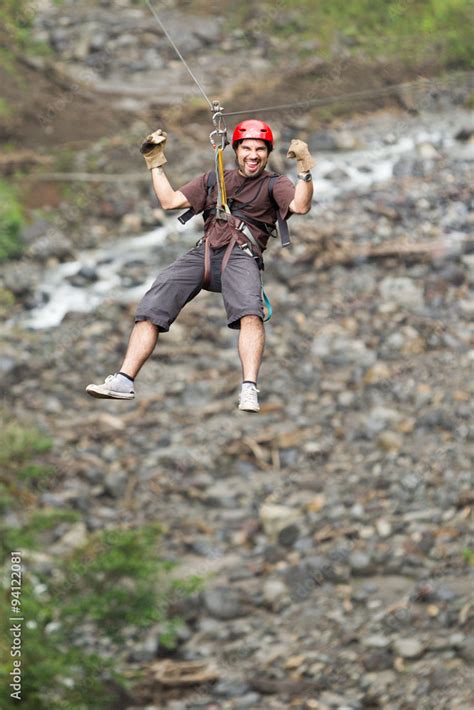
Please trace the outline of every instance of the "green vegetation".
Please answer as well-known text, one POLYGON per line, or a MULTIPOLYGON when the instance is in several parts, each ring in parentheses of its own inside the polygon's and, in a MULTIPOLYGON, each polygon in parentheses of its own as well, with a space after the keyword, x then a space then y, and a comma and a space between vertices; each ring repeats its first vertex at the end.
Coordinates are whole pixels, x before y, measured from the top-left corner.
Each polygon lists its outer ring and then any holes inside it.
POLYGON ((2 412, 0 434, 0 505, 14 513, 21 525, 11 521, 0 524, 0 548, 4 562, 0 599, 0 615, 6 627, 0 635, 0 693, 2 710, 16 707, 18 701, 9 698, 9 685, 13 659, 10 655, 11 636, 8 630, 11 604, 9 564, 11 551, 20 551, 23 558, 23 578, 21 594, 22 630, 22 706, 27 710, 100 710, 114 707, 113 689, 125 688, 131 680, 126 680, 118 667, 116 656, 125 639, 139 641, 146 629, 155 624, 159 625, 159 642, 162 647, 174 649, 181 619, 169 613, 171 603, 202 588, 203 580, 196 576, 181 580, 171 579, 170 572, 175 564, 160 558, 158 545, 161 531, 157 524, 134 529, 117 528, 90 534, 84 545, 62 556, 56 553, 37 566, 33 555, 48 552, 70 527, 81 520, 81 514, 74 509, 37 508, 37 491, 50 486, 56 471, 46 461, 52 445, 50 438, 34 428, 22 426, 2 412), (104 645, 116 644, 111 653, 105 654, 100 650, 104 645))
MULTIPOLYGON (((36 461, 36 457, 49 451, 52 445, 52 440, 33 427, 24 427, 14 421, 10 421, 6 413, 2 412, 0 418, 1 422, 0 435, 0 512, 9 509, 15 501, 17 506, 30 498, 38 486, 39 481, 43 482, 53 474, 53 469, 40 461, 36 461)), ((2 531, 2 543, 5 542, 6 531, 2 531)))
POLYGON ((11 310, 15 303, 15 297, 13 293, 8 289, 0 287, 0 318, 7 318, 11 310))
MULTIPOLYGON (((29 52, 43 54, 48 52, 47 46, 36 42, 32 38, 32 28, 37 10, 34 2, 27 0, 2 0, 0 7, 0 38, 2 47, 0 54, 0 65, 12 69, 13 67, 12 61, 16 52, 29 52)), ((55 4, 60 4, 62 0, 54 0, 55 4)))
MULTIPOLYGON (((134 637, 139 640, 141 630, 158 623, 163 628, 159 639, 162 646, 173 648, 176 643, 176 632, 182 620, 168 615, 169 603, 178 596, 185 596, 201 588, 202 582, 197 576, 181 582, 167 580, 167 574, 174 564, 160 560, 157 554, 158 526, 148 526, 135 530, 116 529, 92 535, 86 545, 55 565, 54 575, 25 573, 22 595, 22 616, 35 623, 24 626, 22 664, 25 670, 23 685, 23 704, 26 710, 48 710, 52 707, 79 710, 111 708, 113 704, 106 682, 112 678, 117 686, 126 686, 126 682, 117 669, 117 662, 97 653, 90 642, 81 642, 81 625, 87 625, 89 637, 93 628, 94 645, 102 638, 119 644, 123 641, 125 628, 135 630, 134 637)), ((0 655, 4 660, 0 666, 0 686, 4 686, 4 698, 11 664, 8 649, 8 634, 3 634, 0 641, 0 655)), ((66 520, 55 512, 36 517, 30 526, 66 520)), ((0 610, 5 620, 9 615, 8 590, 0 604, 0 610)), ((2 708, 15 707, 11 704, 2 704, 2 708)))
POLYGON ((18 466, 30 460, 36 454, 43 453, 50 450, 52 445, 52 440, 34 428, 26 428, 13 421, 9 422, 5 421, 7 415, 4 415, 4 425, 0 433, 0 467, 4 470, 13 470, 18 473, 18 466))
POLYGON ((468 566, 474 566, 474 550, 466 546, 463 550, 463 558, 465 562, 468 566))
POLYGON ((22 251, 22 245, 19 237, 20 231, 24 223, 24 219, 23 210, 14 190, 4 181, 0 181, 0 262, 20 255, 22 251))
POLYGON ((70 523, 77 522, 80 518, 80 513, 72 510, 43 509, 32 513, 27 523, 19 528, 4 526, 0 526, 0 530, 2 537, 0 548, 3 559, 13 550, 21 550, 25 549, 34 550, 40 550, 48 547, 51 541, 51 536, 57 526, 63 523, 70 523))
POLYGON ((0 97, 0 120, 5 120, 10 118, 12 114, 12 110, 11 108, 5 99, 0 97))
POLYGON ((226 3, 225 15, 231 18, 232 29, 252 28, 256 33, 266 37, 279 36, 294 45, 296 50, 307 41, 318 41, 316 50, 301 49, 302 54, 312 51, 328 58, 334 58, 334 47, 339 46, 354 54, 370 58, 382 55, 386 58, 398 58, 413 65, 424 59, 433 59, 447 68, 473 67, 473 41, 474 7, 470 0, 392 0, 384 4, 378 0, 354 0, 348 4, 345 0, 336 0, 326 3, 309 0, 278 0, 274 2, 253 3, 248 2, 226 3))

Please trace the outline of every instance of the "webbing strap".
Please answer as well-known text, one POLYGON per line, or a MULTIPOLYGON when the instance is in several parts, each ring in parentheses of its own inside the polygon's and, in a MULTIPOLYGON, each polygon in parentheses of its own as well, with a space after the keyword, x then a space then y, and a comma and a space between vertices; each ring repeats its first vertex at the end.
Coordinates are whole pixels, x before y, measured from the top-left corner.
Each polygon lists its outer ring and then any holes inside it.
POLYGON ((269 298, 265 290, 263 282, 263 260, 260 259, 261 264, 257 258, 254 255, 250 247, 246 246, 240 248, 244 251, 252 258, 256 259, 260 271, 261 293, 265 309, 266 307, 267 314, 264 319, 264 323, 270 320, 273 314, 272 306, 269 298))
POLYGON ((281 214, 280 209, 273 196, 273 187, 278 175, 272 175, 270 178, 268 187, 269 189, 269 196, 277 215, 278 230, 280 235, 281 245, 283 247, 287 247, 291 245, 288 226, 287 220, 282 217, 281 214))
POLYGON ((262 295, 264 302, 264 304, 267 310, 267 314, 265 318, 264 317, 264 322, 266 322, 270 320, 273 314, 273 311, 271 303, 266 293, 262 281, 262 295))
POLYGON ((278 209, 277 216, 278 226, 278 230, 280 235, 281 247, 287 247, 291 245, 287 220, 282 218, 282 217, 278 209))

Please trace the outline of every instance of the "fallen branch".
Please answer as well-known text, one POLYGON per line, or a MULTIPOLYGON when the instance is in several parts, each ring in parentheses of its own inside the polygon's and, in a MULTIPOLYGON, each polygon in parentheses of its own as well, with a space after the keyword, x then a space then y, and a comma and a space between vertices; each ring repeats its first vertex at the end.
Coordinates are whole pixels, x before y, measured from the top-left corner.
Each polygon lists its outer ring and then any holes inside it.
POLYGON ((179 687, 214 682, 219 678, 219 673, 213 664, 203 661, 175 661, 169 659, 155 662, 150 668, 154 678, 163 686, 174 687, 179 687))

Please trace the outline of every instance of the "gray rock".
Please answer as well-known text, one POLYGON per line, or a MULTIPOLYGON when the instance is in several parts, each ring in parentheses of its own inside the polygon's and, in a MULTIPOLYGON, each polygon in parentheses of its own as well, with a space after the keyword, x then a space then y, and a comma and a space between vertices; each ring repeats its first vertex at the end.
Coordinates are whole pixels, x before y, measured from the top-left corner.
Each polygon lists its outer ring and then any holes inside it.
POLYGON ((455 286, 461 286, 465 282, 466 278, 466 273, 464 269, 459 266, 455 264, 449 264, 440 271, 440 276, 446 281, 451 284, 455 286))
POLYGON ((397 451, 402 448, 403 442, 403 437, 399 433, 387 430, 379 434, 377 438, 377 443, 379 447, 385 451, 389 452, 393 451, 397 451))
POLYGON ((66 279, 72 285, 78 287, 83 287, 88 285, 97 281, 99 277, 97 271, 94 266, 87 265, 83 265, 76 274, 71 276, 66 279))
POLYGON ((312 354, 330 363, 343 365, 348 364, 355 364, 365 367, 369 367, 374 364, 377 358, 376 353, 369 349, 362 340, 350 337, 347 333, 340 331, 316 336, 313 340, 311 348, 312 354))
POLYGON ((218 681, 213 687, 212 691, 214 695, 224 698, 237 698, 242 696, 250 690, 249 686, 245 681, 238 679, 225 678, 218 681))
POLYGON ((399 656, 406 659, 414 659, 419 658, 423 654, 425 647, 423 643, 419 639, 413 638, 398 638, 393 643, 393 651, 399 656))
POLYGON ((241 697, 234 700, 234 706, 235 710, 252 710, 256 708, 262 707, 261 698, 260 694, 252 691, 245 694, 241 697))
POLYGON ((373 650, 368 653, 364 654, 362 658, 362 663, 366 671, 371 672, 377 672, 390 669, 393 665, 393 656, 391 652, 387 650, 373 650))
POLYGON ((105 488, 108 494, 114 498, 120 498, 125 492, 128 480, 128 476, 125 470, 119 470, 112 472, 108 472, 104 482, 105 488))
POLYGON ((59 548, 67 550, 72 550, 84 546, 87 540, 87 529, 84 523, 81 521, 72 525, 66 533, 64 534, 59 543, 59 548))
POLYGON ((45 235, 47 231, 51 228, 51 224, 46 220, 41 218, 34 221, 29 225, 28 225, 21 230, 20 237, 21 241, 25 244, 32 244, 37 240, 45 235))
POLYGON ((470 635, 463 640, 459 645, 457 649, 458 655, 468 664, 474 664, 474 636, 470 635))
POLYGON ((13 358, 6 356, 0 356, 0 374, 5 375, 9 374, 16 368, 17 362, 13 358))
POLYGON ((333 578, 332 565, 330 561, 325 556, 314 555, 304 559, 304 564, 310 578, 317 584, 322 584, 333 578))
POLYGON ((282 505, 274 504, 262 504, 260 511, 260 519, 266 534, 272 542, 276 542, 279 534, 282 530, 301 519, 302 513, 297 509, 282 505))
POLYGON ((90 50, 94 52, 100 51, 104 48, 107 41, 107 36, 105 32, 97 31, 92 34, 90 38, 90 50))
POLYGON ((159 647, 159 635, 160 631, 155 628, 148 632, 144 640, 138 643, 134 644, 133 648, 130 654, 130 660, 137 662, 151 661, 156 657, 159 647))
POLYGON ((468 273, 468 280, 470 285, 474 285, 474 254, 468 254, 463 256, 462 257, 462 262, 467 269, 468 273))
POLYGON ((276 606, 286 597, 288 593, 288 589, 286 585, 282 580, 278 579, 269 579, 265 581, 263 588, 263 596, 266 602, 272 606, 276 606))
POLYGON ((416 151, 419 156, 422 160, 438 160, 442 157, 433 144, 425 141, 416 145, 416 151))
POLYGON ((270 544, 265 547, 263 555, 265 561, 271 564, 274 564, 279 561, 285 558, 287 551, 282 547, 278 545, 274 544, 270 544))
POLYGON ((242 616, 244 613, 241 602, 240 596, 235 590, 228 587, 216 587, 202 592, 202 598, 206 609, 211 616, 217 619, 227 620, 236 618, 242 616))
POLYGON ((388 424, 394 424, 401 420, 402 416, 397 410, 386 407, 379 406, 372 408, 364 420, 364 425, 367 431, 371 435, 382 432, 386 428, 388 424))
POLYGON ((406 277, 392 277, 390 276, 383 279, 379 286, 379 291, 382 298, 386 301, 394 303, 410 310, 415 310, 423 307, 424 303, 423 289, 411 279, 406 277))
POLYGON ((360 142, 350 131, 346 130, 341 130, 336 132, 335 137, 336 148, 342 151, 353 150, 360 146, 360 142))
POLYGON ((350 555, 349 560, 350 567, 353 574, 362 576, 371 573, 373 569, 373 565, 370 556, 364 552, 360 551, 355 551, 350 555))
POLYGON ((389 637, 379 634, 375 634, 370 636, 369 636, 362 639, 362 644, 368 648, 381 649, 385 649, 389 647, 391 642, 389 637))
POLYGON ((363 707, 359 701, 355 699, 351 699, 347 697, 331 691, 324 691, 319 697, 318 699, 324 707, 340 710, 362 710, 363 707))
POLYGON ((340 168, 334 168, 324 175, 323 177, 328 180, 337 181, 344 180, 348 178, 349 177, 347 173, 343 170, 340 168))
POLYGON ((300 532, 298 525, 292 524, 282 529, 278 534, 278 543, 285 547, 291 547, 295 543, 299 536, 300 532))
POLYGON ((337 143, 336 138, 334 133, 329 131, 319 131, 311 134, 308 141, 309 145, 311 151, 315 152, 328 151, 332 151, 337 150, 337 143))
POLYGON ((415 159, 411 157, 406 157, 404 156, 399 159, 393 168, 393 176, 398 178, 413 177, 424 177, 428 170, 429 165, 427 161, 420 159, 415 159))

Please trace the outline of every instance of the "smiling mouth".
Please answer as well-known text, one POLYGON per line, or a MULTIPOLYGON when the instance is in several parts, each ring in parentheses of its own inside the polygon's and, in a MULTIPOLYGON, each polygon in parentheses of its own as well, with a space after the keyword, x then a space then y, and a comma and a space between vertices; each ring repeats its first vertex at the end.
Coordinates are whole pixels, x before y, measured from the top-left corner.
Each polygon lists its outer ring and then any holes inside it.
POLYGON ((258 161, 247 161, 245 164, 247 169, 251 171, 251 172, 255 172, 259 167, 260 166, 260 162, 258 161))

